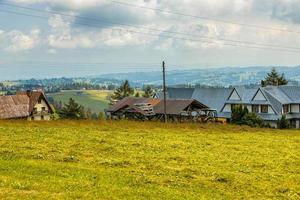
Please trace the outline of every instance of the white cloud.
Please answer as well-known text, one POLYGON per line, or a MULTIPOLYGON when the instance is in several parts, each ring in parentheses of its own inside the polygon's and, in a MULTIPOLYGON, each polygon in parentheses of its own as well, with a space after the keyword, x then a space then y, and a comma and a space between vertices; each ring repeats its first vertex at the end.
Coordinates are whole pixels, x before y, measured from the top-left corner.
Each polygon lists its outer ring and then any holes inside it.
POLYGON ((11 52, 15 52, 33 49, 33 48, 39 44, 40 38, 40 30, 35 28, 34 30, 33 28, 29 34, 24 34, 23 32, 16 30, 14 30, 5 34, 5 37, 8 41, 8 46, 4 49, 11 52))

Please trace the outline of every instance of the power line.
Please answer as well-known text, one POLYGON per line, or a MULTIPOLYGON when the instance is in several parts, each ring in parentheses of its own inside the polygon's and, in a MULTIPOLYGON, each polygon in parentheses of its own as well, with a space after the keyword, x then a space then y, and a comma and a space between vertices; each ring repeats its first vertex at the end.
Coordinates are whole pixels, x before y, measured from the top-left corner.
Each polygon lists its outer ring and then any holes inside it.
POLYGON ((128 24, 117 22, 105 19, 106 20, 87 17, 80 17, 82 16, 68 14, 56 11, 47 11, 39 9, 12 4, 0 2, 0 4, 6 5, 7 6, 25 9, 33 11, 45 13, 56 14, 63 16, 92 21, 110 24, 125 26, 130 27, 147 30, 150 31, 157 31, 162 33, 166 33, 180 35, 190 36, 194 37, 220 41, 230 42, 244 44, 268 47, 285 49, 296 50, 300 50, 300 48, 298 47, 293 47, 280 45, 268 44, 259 43, 247 41, 235 40, 223 38, 216 38, 200 35, 185 33, 173 31, 164 30, 160 29, 144 27, 128 24))
MULTIPOLYGON (((254 42, 253 46, 245 45, 242 43, 243 44, 222 43, 222 45, 227 46, 231 46, 245 48, 254 49, 267 50, 283 52, 296 53, 300 53, 299 51, 293 51, 293 49, 296 47, 288 47, 292 50, 287 50, 287 47, 280 47, 269 48, 262 46, 256 45, 254 42)), ((128 32, 146 35, 158 37, 161 37, 175 39, 187 41, 200 42, 207 44, 213 44, 217 41, 211 41, 187 38, 178 37, 169 35, 155 34, 148 33, 132 30, 124 29, 128 32)), ((43 19, 49 19, 47 17, 29 14, 5 10, 0 10, 0 12, 4 12, 13 14, 18 15, 33 17, 35 17, 43 19)), ((74 22, 74 24, 75 24, 92 27, 92 28, 96 28, 103 27, 103 24, 102 26, 97 24, 88 24, 84 23, 74 22)), ((122 29, 118 28, 111 28, 111 30, 117 30, 122 31, 122 29)), ((64 15, 62 12, 61 15, 64 15)))
POLYGON ((146 9, 163 13, 168 14, 176 15, 186 17, 194 18, 204 20, 213 21, 221 23, 236 25, 241 26, 245 26, 253 28, 269 30, 284 32, 295 33, 300 34, 300 32, 298 31, 291 30, 287 29, 282 29, 274 27, 267 27, 254 24, 250 24, 235 22, 225 20, 214 18, 209 17, 192 15, 188 14, 183 14, 185 13, 167 11, 162 9, 143 6, 138 5, 125 2, 117 1, 112 0, 111 2, 115 4, 116 4, 129 7, 133 7, 137 8, 146 9))

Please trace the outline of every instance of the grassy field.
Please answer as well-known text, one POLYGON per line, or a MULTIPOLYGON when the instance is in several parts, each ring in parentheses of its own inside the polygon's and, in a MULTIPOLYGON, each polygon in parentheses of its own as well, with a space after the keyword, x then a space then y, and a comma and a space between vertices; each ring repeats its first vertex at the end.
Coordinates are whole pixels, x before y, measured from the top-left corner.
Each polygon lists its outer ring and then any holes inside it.
POLYGON ((73 98, 78 103, 86 108, 90 108, 93 112, 98 113, 109 107, 108 106, 109 102, 107 97, 111 94, 111 91, 95 90, 86 90, 80 91, 73 90, 69 91, 63 91, 59 93, 56 93, 47 95, 47 96, 52 97, 53 97, 55 101, 59 102, 60 101, 63 103, 67 103, 69 100, 69 98, 73 98))
POLYGON ((124 121, 118 122, 82 122, 78 121, 44 122, 20 122, 0 122, 0 199, 198 199, 300 199, 300 132, 295 130, 284 131, 265 129, 253 129, 246 127, 182 124, 141 123, 124 121))

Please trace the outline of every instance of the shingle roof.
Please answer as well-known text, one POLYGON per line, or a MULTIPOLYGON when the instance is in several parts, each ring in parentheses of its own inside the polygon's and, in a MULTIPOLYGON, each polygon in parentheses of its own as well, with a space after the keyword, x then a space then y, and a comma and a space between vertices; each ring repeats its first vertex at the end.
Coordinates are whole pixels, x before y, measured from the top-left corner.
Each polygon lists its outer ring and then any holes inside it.
POLYGON ((29 99, 27 96, 23 95, 15 95, 13 96, 1 96, 0 99, 0 119, 23 118, 22 117, 30 116, 29 115, 29 99))
POLYGON ((25 92, 19 92, 15 95, 7 96, 0 96, 0 119, 6 119, 21 118, 29 116, 33 111, 33 109, 39 99, 41 98, 45 99, 46 102, 50 109, 51 114, 53 111, 44 94, 40 91, 33 91, 29 93, 25 92))

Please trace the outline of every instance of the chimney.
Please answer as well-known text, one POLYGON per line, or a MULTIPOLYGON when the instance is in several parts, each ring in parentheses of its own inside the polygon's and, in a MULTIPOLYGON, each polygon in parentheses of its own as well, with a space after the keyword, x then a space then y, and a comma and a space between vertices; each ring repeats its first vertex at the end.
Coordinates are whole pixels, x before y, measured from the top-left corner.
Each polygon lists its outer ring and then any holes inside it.
POLYGON ((26 90, 26 94, 29 98, 30 97, 32 93, 31 90, 26 90))

